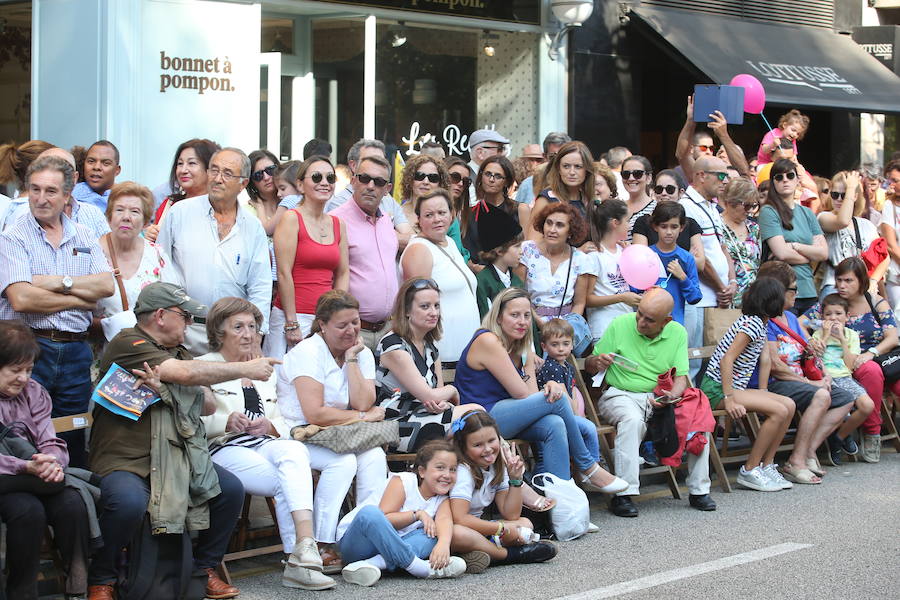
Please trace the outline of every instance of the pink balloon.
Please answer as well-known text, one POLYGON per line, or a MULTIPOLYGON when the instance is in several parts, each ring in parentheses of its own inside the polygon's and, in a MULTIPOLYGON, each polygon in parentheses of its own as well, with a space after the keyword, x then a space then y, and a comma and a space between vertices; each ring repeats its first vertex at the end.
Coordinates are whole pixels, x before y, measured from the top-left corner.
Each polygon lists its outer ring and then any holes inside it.
POLYGON ((765 91, 761 82, 755 76, 748 74, 738 74, 731 80, 730 85, 743 87, 745 89, 744 104, 744 109, 746 113, 755 114, 761 114, 765 106, 765 91))
POLYGON ((661 269, 661 263, 657 254, 647 246, 640 244, 632 244, 623 251, 619 261, 620 272, 628 284, 637 289, 644 290, 648 289, 657 283, 661 269))

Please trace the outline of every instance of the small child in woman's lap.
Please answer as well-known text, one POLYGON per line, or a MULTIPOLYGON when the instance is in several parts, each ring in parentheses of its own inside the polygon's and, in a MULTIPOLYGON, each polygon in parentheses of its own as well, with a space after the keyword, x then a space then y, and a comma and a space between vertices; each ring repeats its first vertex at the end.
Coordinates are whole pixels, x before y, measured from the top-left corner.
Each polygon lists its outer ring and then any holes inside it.
POLYGON ((835 293, 827 296, 821 301, 822 319, 821 328, 814 333, 812 338, 820 340, 826 345, 822 359, 825 372, 832 378, 832 385, 850 392, 855 398, 855 410, 829 438, 830 451, 832 463, 836 466, 840 464, 841 450, 852 456, 858 453, 858 445, 850 435, 870 415, 874 408, 874 403, 865 390, 852 376, 855 361, 860 353, 860 340, 859 333, 847 327, 849 304, 846 299, 835 293))
POLYGON ((462 554, 468 566, 466 572, 475 573, 481 572, 489 565, 542 562, 554 557, 557 552, 556 545, 546 541, 533 541, 533 526, 529 520, 521 516, 524 467, 524 462, 514 449, 508 449, 502 445, 496 422, 488 413, 481 411, 470 411, 452 424, 454 444, 460 460, 456 484, 450 493, 450 506, 454 523, 451 548, 455 554, 462 554), (497 521, 489 521, 482 518, 483 511, 493 502, 502 518, 497 521))
POLYGON ((465 571, 466 565, 462 558, 450 556, 450 546, 453 533, 453 521, 449 505, 445 500, 456 482, 458 461, 454 446, 446 441, 431 441, 417 451, 414 467, 416 472, 392 473, 383 492, 367 499, 342 519, 338 527, 337 535, 342 556, 347 564, 341 573, 345 581, 362 586, 372 586, 380 579, 382 570, 405 570, 417 578, 439 578, 458 577, 465 571))
POLYGON ((538 388, 542 388, 549 381, 555 381, 565 386, 579 430, 587 448, 593 459, 606 469, 605 463, 601 457, 597 428, 591 421, 584 417, 585 412, 584 399, 575 384, 576 380, 575 367, 567 361, 574 348, 574 330, 571 324, 564 319, 554 318, 543 324, 541 328, 541 346, 547 357, 542 366, 536 374, 538 388))

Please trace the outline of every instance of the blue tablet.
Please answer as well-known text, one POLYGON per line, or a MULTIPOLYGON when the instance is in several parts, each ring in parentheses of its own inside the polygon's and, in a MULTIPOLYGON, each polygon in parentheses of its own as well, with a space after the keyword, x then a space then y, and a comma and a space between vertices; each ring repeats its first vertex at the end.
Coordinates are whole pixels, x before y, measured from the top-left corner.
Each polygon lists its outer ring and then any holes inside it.
POLYGON ((744 116, 744 88, 739 86, 697 84, 694 89, 694 121, 700 123, 706 123, 710 121, 709 115, 717 110, 722 112, 728 124, 743 124, 744 116))

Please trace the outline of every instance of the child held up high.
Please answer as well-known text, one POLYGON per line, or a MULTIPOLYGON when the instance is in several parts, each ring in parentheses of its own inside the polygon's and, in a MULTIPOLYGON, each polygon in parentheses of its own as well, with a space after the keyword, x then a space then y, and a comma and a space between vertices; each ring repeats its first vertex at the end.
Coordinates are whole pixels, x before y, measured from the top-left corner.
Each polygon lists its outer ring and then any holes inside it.
POLYGON ((758 167, 774 161, 773 151, 779 147, 779 143, 782 138, 789 140, 793 147, 793 154, 796 158, 798 154, 797 141, 803 139, 809 127, 810 119, 794 108, 779 118, 778 126, 767 133, 760 144, 757 155, 758 167))

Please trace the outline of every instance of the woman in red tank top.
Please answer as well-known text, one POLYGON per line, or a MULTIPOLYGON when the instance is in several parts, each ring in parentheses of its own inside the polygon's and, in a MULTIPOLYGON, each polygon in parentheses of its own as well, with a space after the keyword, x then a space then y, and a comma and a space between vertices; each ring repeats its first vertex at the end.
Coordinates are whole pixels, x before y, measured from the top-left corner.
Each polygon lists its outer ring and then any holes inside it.
POLYGON ((303 339, 309 332, 315 312, 316 302, 321 294, 334 288, 347 291, 349 282, 349 258, 345 227, 337 217, 325 214, 324 207, 334 192, 335 172, 330 160, 322 156, 313 156, 303 162, 298 171, 296 187, 304 197, 301 205, 284 216, 276 226, 274 241, 278 278, 278 290, 271 315, 269 332, 263 349, 266 356, 281 358, 288 349, 303 339))

